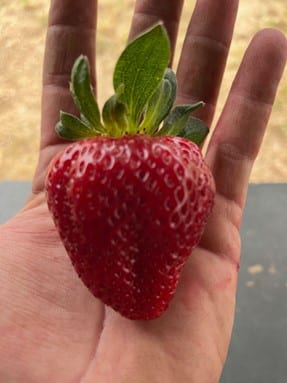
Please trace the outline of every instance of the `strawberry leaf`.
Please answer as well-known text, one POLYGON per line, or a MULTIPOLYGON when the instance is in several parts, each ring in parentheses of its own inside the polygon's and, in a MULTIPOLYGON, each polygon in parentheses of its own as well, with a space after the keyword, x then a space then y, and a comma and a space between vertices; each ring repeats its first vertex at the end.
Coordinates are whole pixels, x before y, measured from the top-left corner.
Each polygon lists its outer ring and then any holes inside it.
POLYGON ((176 136, 181 132, 185 125, 188 120, 190 113, 203 106, 204 104, 203 102, 199 102, 191 105, 181 105, 177 106, 171 111, 166 120, 164 123, 163 127, 159 130, 158 135, 171 135, 176 136))
POLYGON ((70 114, 61 112, 60 121, 56 126, 56 130, 59 136, 69 140, 74 140, 101 135, 105 135, 117 137, 127 134, 143 133, 151 135, 165 135, 180 136, 191 139, 197 143, 201 143, 208 132, 207 126, 201 121, 189 115, 194 111, 205 104, 201 101, 192 105, 182 105, 172 108, 176 98, 177 83, 175 73, 167 67, 170 59, 170 45, 167 33, 161 21, 134 39, 123 51, 115 67, 113 81, 115 94, 106 101, 102 111, 103 125, 97 102, 93 93, 88 58, 82 55, 75 61, 72 71, 70 89, 74 100, 80 111, 80 119, 70 114), (164 121, 162 128, 158 127, 164 121))
POLYGON ((107 133, 112 136, 120 136, 125 133, 128 129, 127 108, 125 104, 119 100, 123 90, 122 86, 116 93, 116 94, 109 98, 104 105, 103 109, 102 114, 103 119, 107 133))
POLYGON ((92 129, 81 121, 81 120, 74 116, 64 112, 60 112, 60 120, 57 124, 55 128, 56 131, 59 136, 67 140, 71 140, 72 141, 80 139, 89 137, 93 137, 100 134, 93 129, 92 129))
POLYGON ((201 120, 192 116, 190 116, 187 121, 183 128, 177 135, 188 139, 192 141, 198 145, 202 144, 204 141, 209 132, 209 129, 205 123, 201 120))
POLYGON ((90 68, 89 63, 87 57, 81 55, 75 62, 72 71, 70 90, 73 97, 75 103, 79 109, 81 113, 83 119, 90 127, 95 129, 98 131, 103 131, 104 129, 101 123, 100 118, 100 114, 97 102, 93 93, 91 82, 90 73, 90 68))
POLYGON ((115 91, 123 84, 124 89, 120 100, 127 105, 127 109, 129 121, 129 133, 136 133, 138 127, 140 123, 144 109, 148 101, 159 85, 163 77, 165 70, 168 65, 170 58, 170 45, 167 33, 161 22, 139 36, 128 45, 121 55, 115 67, 113 81, 115 91))
POLYGON ((159 125, 169 113, 172 107, 175 100, 176 94, 177 83, 175 74, 171 69, 167 68, 165 72, 164 76, 160 84, 154 93, 149 100, 146 106, 143 122, 140 126, 140 131, 145 133, 152 134, 158 129, 159 125))

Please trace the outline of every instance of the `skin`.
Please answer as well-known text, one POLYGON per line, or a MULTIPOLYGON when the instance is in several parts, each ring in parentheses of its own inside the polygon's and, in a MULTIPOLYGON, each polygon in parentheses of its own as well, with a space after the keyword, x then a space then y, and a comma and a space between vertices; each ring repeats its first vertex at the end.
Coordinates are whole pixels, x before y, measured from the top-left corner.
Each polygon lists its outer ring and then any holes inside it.
MULTIPOLYGON (((0 251, 1 257, 0 280, 1 289, 0 310, 0 381, 18 383, 72 383, 189 382, 218 383, 225 362, 232 330, 240 255, 240 239, 239 232, 251 168, 260 147, 286 60, 287 48, 285 35, 275 30, 264 30, 259 32, 250 43, 234 81, 223 111, 214 128, 206 156, 215 178, 217 190, 215 206, 199 247, 195 251, 185 267, 176 295, 167 311, 159 319, 148 322, 129 321, 104 306, 88 292, 76 275, 58 237, 47 209, 43 192, 45 174, 52 157, 66 144, 54 134, 54 125, 58 121, 60 109, 75 113, 67 86, 74 59, 81 53, 86 54, 94 67, 96 16, 97 5, 95 0, 85 0, 85 7, 77 0, 52 0, 49 20, 43 78, 42 131, 39 161, 33 183, 33 194, 16 217, 0 227, 0 251)), ((178 102, 189 102, 201 99, 208 104, 199 114, 209 125, 212 121, 218 93, 227 58, 238 5, 238 0, 198 0, 187 33, 178 70, 179 91, 178 102), (218 11, 222 14, 218 23, 218 11)), ((182 4, 182 0, 137 0, 130 37, 159 19, 164 20, 174 48, 182 4)))

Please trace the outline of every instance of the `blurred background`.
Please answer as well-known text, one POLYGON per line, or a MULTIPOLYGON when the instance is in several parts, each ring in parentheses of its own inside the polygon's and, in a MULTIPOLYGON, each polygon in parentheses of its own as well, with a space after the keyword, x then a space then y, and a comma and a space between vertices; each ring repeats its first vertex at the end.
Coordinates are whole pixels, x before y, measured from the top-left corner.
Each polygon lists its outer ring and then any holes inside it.
MULTIPOLYGON (((39 137, 42 65, 49 1, 45 0, 0 0, 0 180, 31 180, 37 161, 37 156, 39 137)), ((99 0, 99 9, 97 49, 98 95, 100 107, 112 93, 112 73, 115 62, 119 54, 125 45, 134 4, 134 0, 99 0)), ((267 27, 275 27, 287 32, 287 11, 286 0, 241 0, 239 13, 235 29, 235 33, 218 106, 217 117, 221 110, 232 81, 246 48, 252 37, 259 29, 267 27)), ((287 73, 286 71, 280 86, 273 112, 261 151, 252 173, 251 182, 287 182, 287 73)), ((178 48, 179 50, 195 1, 186 1, 183 13, 183 18, 180 30, 178 48)), ((176 62, 179 57, 177 51, 176 62)))

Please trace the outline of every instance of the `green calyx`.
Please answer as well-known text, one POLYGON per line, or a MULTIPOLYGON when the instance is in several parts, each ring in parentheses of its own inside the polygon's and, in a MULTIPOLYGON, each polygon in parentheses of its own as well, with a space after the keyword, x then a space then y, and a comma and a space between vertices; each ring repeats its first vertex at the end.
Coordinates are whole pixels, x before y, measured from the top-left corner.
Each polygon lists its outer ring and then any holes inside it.
POLYGON ((80 118, 64 112, 60 112, 60 119, 55 128, 59 136, 68 140, 75 140, 102 135, 118 137, 128 134, 145 134, 157 136, 161 135, 180 136, 191 140, 198 144, 202 143, 209 131, 208 127, 200 120, 190 115, 193 111, 204 105, 203 101, 192 105, 182 105, 174 106, 177 88, 176 76, 172 70, 168 68, 170 57, 170 45, 167 33, 162 23, 158 23, 129 43, 120 56, 116 64, 113 77, 113 84, 115 92, 105 103, 101 114, 91 85, 90 68, 88 60, 85 56, 81 56, 75 61, 72 71, 70 89, 74 101, 80 112, 80 118))

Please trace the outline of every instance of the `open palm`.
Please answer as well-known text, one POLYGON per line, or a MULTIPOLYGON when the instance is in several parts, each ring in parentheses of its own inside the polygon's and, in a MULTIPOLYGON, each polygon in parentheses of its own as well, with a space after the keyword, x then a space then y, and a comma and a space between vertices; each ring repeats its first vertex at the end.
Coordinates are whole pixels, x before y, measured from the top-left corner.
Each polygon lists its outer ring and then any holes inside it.
MULTIPOLYGON (((218 382, 225 360, 230 340, 234 314, 236 288, 240 257, 240 242, 239 231, 251 167, 259 149, 286 60, 287 45, 285 37, 276 30, 264 30, 257 34, 250 44, 233 84, 224 109, 212 135, 206 156, 215 178, 217 190, 216 203, 199 247, 195 250, 184 269, 176 295, 167 311, 155 321, 129 321, 105 306, 90 293, 77 277, 64 250, 47 209, 43 188, 47 166, 53 157, 65 144, 57 138, 54 129, 61 109, 73 113, 74 109, 68 88, 71 67, 76 57, 85 53, 94 67, 95 54, 94 50, 97 0, 85 0, 85 7, 78 0, 52 0, 49 20, 44 69, 41 151, 33 185, 33 194, 21 212, 0 229, 1 268, 0 273, 1 292, 0 297, 0 382, 42 383, 177 382, 218 382)), ((239 0, 198 0, 186 36, 177 73, 179 86, 178 103, 189 103, 203 99, 207 104, 198 116, 211 124, 228 53, 239 0)), ((164 21, 174 48, 183 0, 137 0, 130 38, 160 19, 164 21)))

